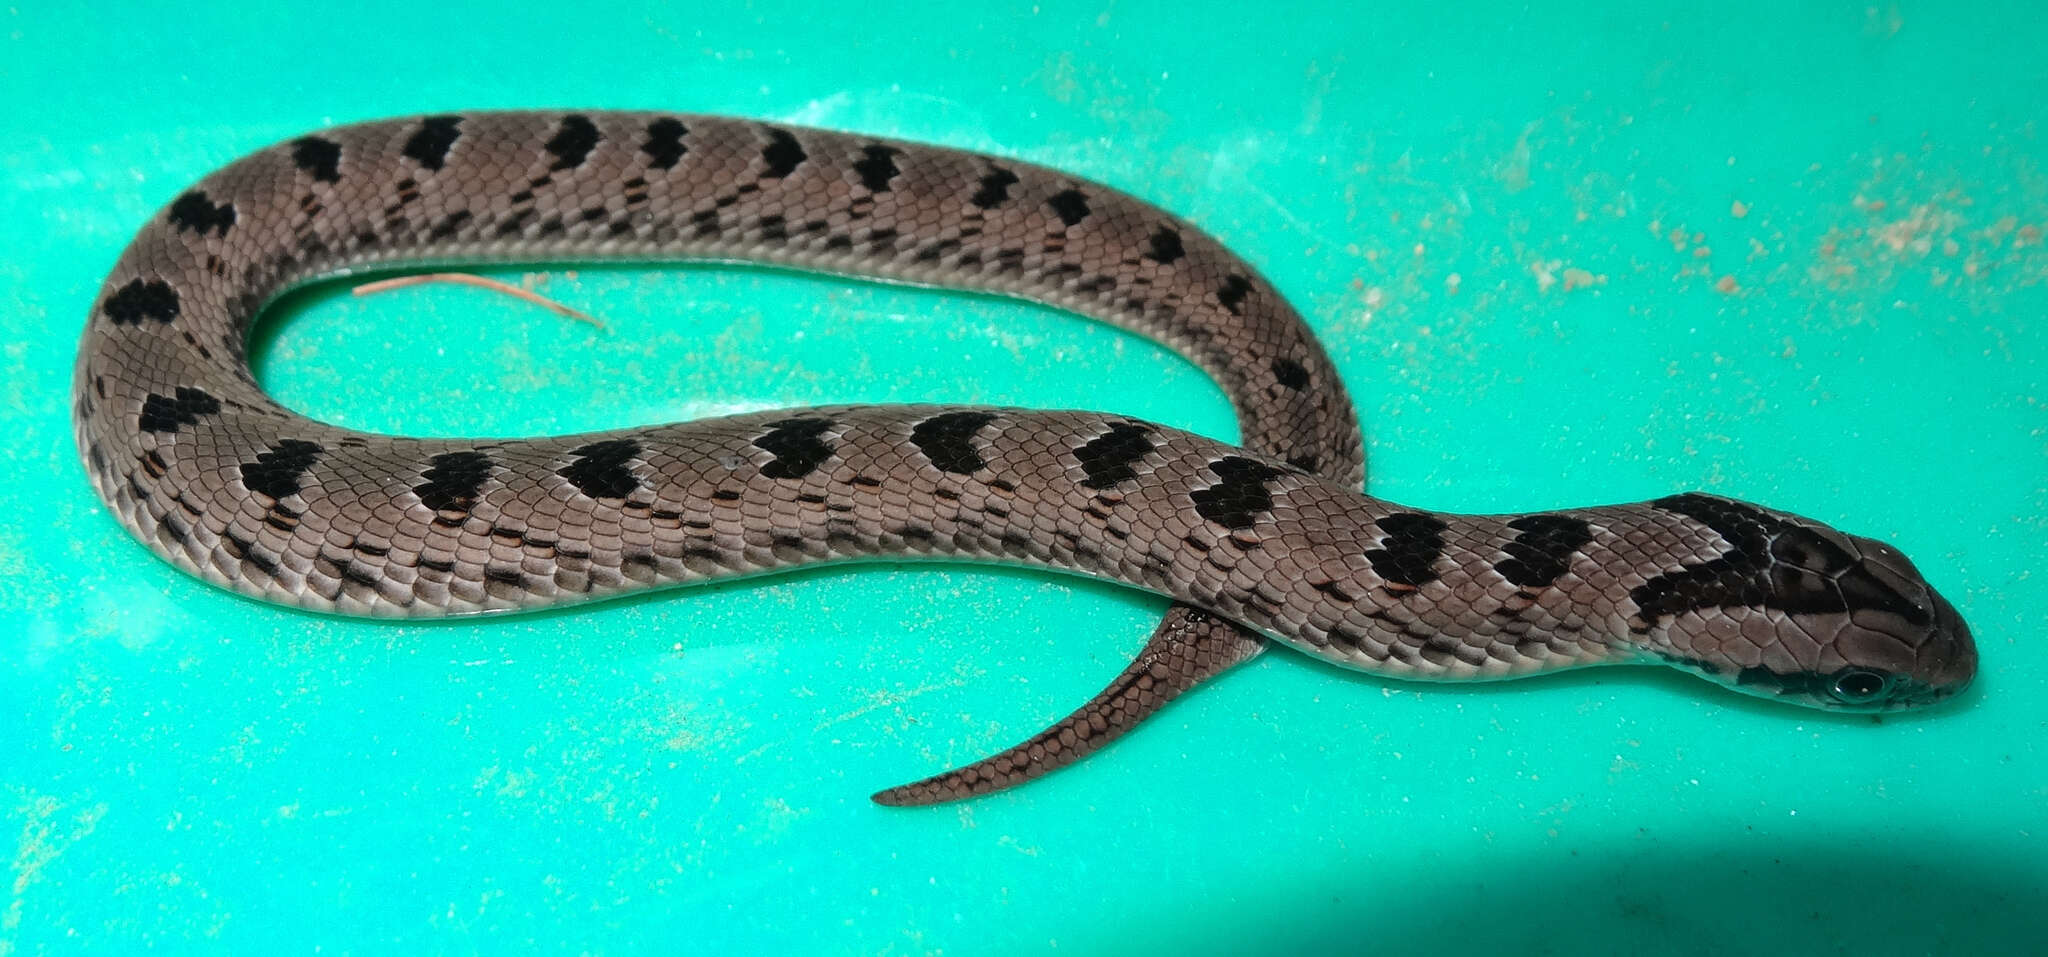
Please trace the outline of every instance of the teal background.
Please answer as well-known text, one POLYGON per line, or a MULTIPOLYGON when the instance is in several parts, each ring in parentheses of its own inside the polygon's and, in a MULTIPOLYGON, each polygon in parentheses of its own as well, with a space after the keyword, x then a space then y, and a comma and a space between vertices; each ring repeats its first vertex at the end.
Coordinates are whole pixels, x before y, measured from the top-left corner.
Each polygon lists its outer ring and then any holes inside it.
MULTIPOLYGON (((574 5, 306 4, 294 11, 206 0, 172 6, 21 4, 0 12, 0 431, 0 955, 134 950, 275 952, 1212 953, 1299 948, 1501 953, 1967 953, 2036 948, 2048 923, 2048 575, 2048 412, 2039 316, 2048 305, 2047 28, 2031 3, 1393 4, 574 5), (1977 629, 1983 678, 1952 708, 1877 721, 1777 708, 1657 670, 1615 670, 1486 687, 1395 684, 1277 652, 1191 697, 1106 752, 1025 790, 928 811, 878 809, 866 794, 1002 747, 1088 697, 1135 651, 1162 603, 1133 592, 1018 571, 888 566, 815 572, 526 618, 426 625, 333 620, 251 604, 185 578, 126 539, 86 487, 65 420, 72 350, 100 279, 130 235, 188 182, 250 149, 333 122, 426 111, 539 105, 733 112, 1021 155, 1115 184, 1191 217, 1263 268, 1328 341, 1364 412, 1376 494, 1420 507, 1494 512, 1634 500, 1694 487, 1764 501, 1899 543, 1977 629)), ((545 275, 538 288, 608 319, 604 334, 479 290, 432 287, 358 300, 335 288, 298 297, 265 332, 260 376, 296 408, 357 427, 421 433, 551 433, 822 401, 962 401, 1108 409, 1234 438, 1223 398, 1192 366, 1137 338, 1027 305, 748 270, 587 268, 545 275)))

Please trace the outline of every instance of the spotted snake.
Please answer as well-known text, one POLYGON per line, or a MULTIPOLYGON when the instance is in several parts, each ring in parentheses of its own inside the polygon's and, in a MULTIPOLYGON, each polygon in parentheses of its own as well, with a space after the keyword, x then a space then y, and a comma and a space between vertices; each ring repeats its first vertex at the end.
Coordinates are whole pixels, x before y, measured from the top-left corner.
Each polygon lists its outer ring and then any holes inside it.
POLYGON ((1362 495, 1363 449, 1354 411, 1329 357, 1270 282, 1195 226, 1116 190, 1030 163, 926 145, 727 118, 649 113, 514 112, 414 117, 329 129, 254 153, 204 178, 149 221, 120 258, 90 311, 74 375, 75 434, 93 485, 122 526, 157 554, 207 581, 264 601, 357 616, 437 616, 521 610, 832 561, 935 558, 1028 565, 1122 582, 1179 601, 1129 668, 1081 710, 1002 754, 875 796, 886 804, 923 804, 986 793, 1061 767, 1101 747, 1189 688, 1260 652, 1269 638, 1339 664, 1402 679, 1499 679, 1592 664, 1666 663, 1747 692, 1835 710, 1886 710, 1929 704, 1968 685, 1977 655, 1963 620, 1895 548, 1771 509, 1694 492, 1638 503, 1494 517, 1415 511, 1362 495), (320 279, 421 267, 581 260, 742 261, 1000 294, 1059 306, 1154 337, 1199 364, 1232 396, 1244 449, 1117 414, 940 405, 814 407, 566 437, 457 440, 375 436, 314 421, 273 401, 251 375, 245 346, 253 322, 281 293, 320 279))

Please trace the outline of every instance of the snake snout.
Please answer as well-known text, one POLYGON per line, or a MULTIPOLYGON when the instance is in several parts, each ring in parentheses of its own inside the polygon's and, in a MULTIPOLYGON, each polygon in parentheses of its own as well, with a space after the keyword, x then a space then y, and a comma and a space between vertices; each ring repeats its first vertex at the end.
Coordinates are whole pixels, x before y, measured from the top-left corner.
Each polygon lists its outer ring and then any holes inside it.
POLYGON ((1978 658, 1971 631, 1954 605, 1942 597, 1903 553, 1885 542, 1845 535, 1858 560, 1855 566, 1837 575, 1851 612, 1851 622, 1888 637, 1883 642, 1845 642, 1891 664, 1896 676, 1896 687, 1881 706, 1886 709, 1920 707, 1961 693, 1974 679, 1978 658), (1879 644, 1905 653, 1876 651, 1879 644))
POLYGON ((1933 622, 1921 647, 1916 677, 1928 690, 1928 701, 1959 694, 1970 685, 1977 673, 1978 655, 1970 629, 1954 606, 1930 587, 1926 595, 1933 608, 1933 622))

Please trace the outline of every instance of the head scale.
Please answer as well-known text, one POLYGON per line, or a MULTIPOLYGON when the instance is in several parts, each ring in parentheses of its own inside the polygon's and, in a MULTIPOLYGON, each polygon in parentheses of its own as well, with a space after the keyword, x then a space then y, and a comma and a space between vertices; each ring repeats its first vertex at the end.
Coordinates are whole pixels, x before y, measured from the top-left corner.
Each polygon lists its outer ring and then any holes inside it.
MULTIPOLYGON (((1811 520, 1711 496, 1687 493, 1651 503, 1673 521, 1703 524, 1721 539, 1722 552, 1655 577, 1632 590, 1640 641, 1656 657, 1747 693, 1829 710, 1876 712, 1924 706, 1962 691, 1974 677, 1978 657, 1967 624, 1899 551, 1879 541, 1848 535, 1811 520)), ((1698 541, 1703 536, 1679 534, 1678 540, 1698 541)))

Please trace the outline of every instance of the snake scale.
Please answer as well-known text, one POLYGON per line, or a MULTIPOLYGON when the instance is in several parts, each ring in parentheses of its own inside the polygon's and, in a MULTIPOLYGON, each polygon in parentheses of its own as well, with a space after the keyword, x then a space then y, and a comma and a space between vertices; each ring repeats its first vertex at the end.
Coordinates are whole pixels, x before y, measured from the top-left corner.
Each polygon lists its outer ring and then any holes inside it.
POLYGON ((1298 316, 1254 269, 1191 224, 1119 191, 1030 163, 933 146, 720 117, 648 113, 540 111, 419 116, 322 130, 239 159, 176 197, 125 249, 91 309, 74 373, 75 434, 92 483, 123 527, 157 554, 207 581, 264 601, 355 616, 438 616, 531 609, 655 588, 843 560, 940 558, 1036 566, 1121 582, 1180 602, 1124 673, 1078 712, 1003 753, 875 796, 885 804, 924 804, 992 792, 1091 753, 1188 689, 1279 642, 1342 665, 1406 679, 1486 679, 1613 663, 1666 663, 1746 692, 1821 708, 1873 711, 1927 705, 1967 686, 1978 658, 1966 624, 1895 548, 1786 513, 1706 494, 1523 515, 1454 515, 1411 509, 1360 494, 1364 454, 1355 415, 1332 362, 1298 316), (566 437, 442 441, 368 434, 316 422, 271 400, 247 366, 246 336, 268 302, 305 283, 374 270, 578 259, 744 261, 1001 294, 1058 306, 1153 337, 1199 363, 1232 396, 1246 448, 1114 414, 940 405, 811 407, 566 437))

